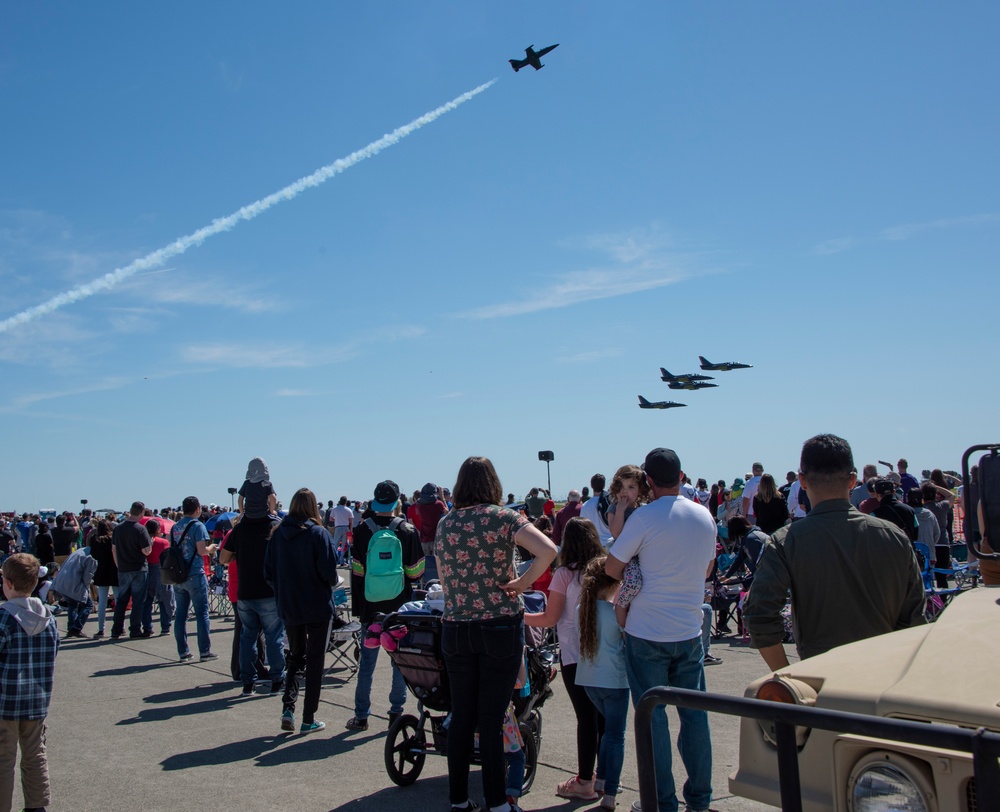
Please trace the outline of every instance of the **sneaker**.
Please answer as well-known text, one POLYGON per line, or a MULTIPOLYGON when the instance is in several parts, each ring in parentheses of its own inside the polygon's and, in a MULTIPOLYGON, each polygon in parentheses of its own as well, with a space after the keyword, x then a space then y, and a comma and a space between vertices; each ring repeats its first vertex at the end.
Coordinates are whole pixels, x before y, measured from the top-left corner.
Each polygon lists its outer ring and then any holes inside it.
POLYGON ((200 662, 206 662, 211 661, 219 659, 219 655, 210 651, 209 653, 200 656, 200 662))
POLYGON ((641 809, 640 801, 637 800, 632 802, 631 808, 631 812, 642 812, 641 809))
POLYGON ((189 652, 182 655, 181 654, 179 659, 181 663, 191 662, 193 659, 193 655, 189 652))
POLYGON ((368 720, 369 719, 355 716, 348 720, 345 726, 347 730, 354 731, 368 731, 368 720))
POLYGON ((255 693, 259 695, 269 695, 272 691, 272 682, 269 680, 258 680, 255 685, 252 686, 255 693))
POLYGON ((293 710, 284 710, 281 716, 281 730, 285 731, 294 732, 295 725, 294 714, 293 710))
POLYGON ((92 638, 95 639, 100 639, 105 637, 105 634, 103 630, 99 630, 93 634, 92 638))
POLYGON ((470 799, 465 807, 451 806, 451 812, 477 812, 481 809, 480 805, 470 799))
POLYGON ((583 781, 577 776, 574 777, 557 785, 556 795, 564 798, 589 801, 597 800, 599 796, 594 790, 594 780, 583 781))
POLYGON ((594 789, 599 795, 604 796, 605 779, 595 779, 594 785, 594 789))
POLYGON ((163 628, 160 632, 160 636, 163 636, 171 634, 171 630, 168 626, 167 628, 163 628))
POLYGON ((608 810, 616 810, 616 796, 605 794, 602 798, 599 805, 601 809, 608 810))
POLYGON ((314 721, 310 723, 303 722, 300 727, 300 733, 305 734, 320 731, 326 727, 325 723, 318 721, 314 721))
POLYGON ((724 661, 720 658, 710 654, 706 654, 704 657, 704 666, 708 666, 720 664, 724 661))
POLYGON ((253 696, 255 692, 255 687, 254 683, 244 683, 242 687, 241 696, 246 697, 253 696))
POLYGON ((122 633, 118 633, 112 632, 110 638, 112 641, 116 641, 120 639, 122 637, 122 633))
POLYGON ((388 715, 388 726, 391 728, 395 721, 400 718, 402 714, 399 712, 390 712, 388 715))

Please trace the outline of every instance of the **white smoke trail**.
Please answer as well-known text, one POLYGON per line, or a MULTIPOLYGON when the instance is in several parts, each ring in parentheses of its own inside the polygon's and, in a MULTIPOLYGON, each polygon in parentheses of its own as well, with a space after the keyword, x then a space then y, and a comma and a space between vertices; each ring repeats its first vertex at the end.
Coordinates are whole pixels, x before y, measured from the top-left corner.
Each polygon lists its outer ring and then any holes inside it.
POLYGON ((91 282, 62 293, 39 305, 31 307, 0 322, 0 334, 68 305, 110 288, 141 271, 152 269, 200 244, 210 237, 231 229, 241 221, 253 219, 278 203, 292 199, 306 189, 317 186, 364 160, 372 157, 492 86, 498 79, 494 79, 463 94, 343 158, 332 163, 268 196, 181 238, 168 245, 98 278, 91 282))

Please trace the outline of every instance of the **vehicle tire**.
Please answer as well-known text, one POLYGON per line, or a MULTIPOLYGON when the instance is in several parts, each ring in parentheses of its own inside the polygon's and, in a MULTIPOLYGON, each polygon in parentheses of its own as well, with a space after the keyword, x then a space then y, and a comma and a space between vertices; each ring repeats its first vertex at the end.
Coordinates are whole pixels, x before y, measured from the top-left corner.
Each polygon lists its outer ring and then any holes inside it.
POLYGON ((426 755, 426 738, 417 718, 408 714, 398 718, 389 729, 384 748, 384 759, 386 770, 391 780, 398 786, 407 786, 415 782, 423 767, 426 755))
POLYGON ((519 729, 524 743, 525 763, 525 770, 522 788, 522 794, 529 792, 533 782, 537 768, 540 740, 536 738, 537 734, 535 727, 527 722, 520 722, 519 729))

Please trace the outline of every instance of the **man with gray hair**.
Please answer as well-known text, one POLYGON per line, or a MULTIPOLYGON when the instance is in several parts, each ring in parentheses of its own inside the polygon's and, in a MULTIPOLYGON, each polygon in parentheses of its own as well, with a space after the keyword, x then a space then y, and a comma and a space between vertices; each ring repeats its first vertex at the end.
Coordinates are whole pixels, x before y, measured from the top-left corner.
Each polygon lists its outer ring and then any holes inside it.
POLYGON ((754 462, 752 466, 752 476, 747 481, 743 491, 742 506, 742 515, 748 519, 752 524, 755 523, 755 516, 753 510, 753 500, 757 493, 759 488, 761 477, 764 472, 764 468, 761 462, 754 462))
POLYGON ((563 531, 568 521, 572 518, 579 517, 582 506, 580 491, 573 489, 568 492, 567 502, 563 508, 559 510, 556 515, 553 529, 552 538, 557 547, 561 547, 561 542, 563 531))

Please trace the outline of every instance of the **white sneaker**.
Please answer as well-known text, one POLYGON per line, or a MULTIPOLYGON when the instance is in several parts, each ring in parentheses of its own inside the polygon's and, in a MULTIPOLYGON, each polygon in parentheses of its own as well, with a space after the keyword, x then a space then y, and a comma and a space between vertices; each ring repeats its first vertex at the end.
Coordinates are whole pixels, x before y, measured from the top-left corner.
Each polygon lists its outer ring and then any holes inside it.
POLYGON ((616 797, 614 796, 605 794, 602 798, 599 805, 601 809, 608 810, 616 810, 616 797))

